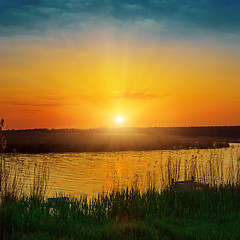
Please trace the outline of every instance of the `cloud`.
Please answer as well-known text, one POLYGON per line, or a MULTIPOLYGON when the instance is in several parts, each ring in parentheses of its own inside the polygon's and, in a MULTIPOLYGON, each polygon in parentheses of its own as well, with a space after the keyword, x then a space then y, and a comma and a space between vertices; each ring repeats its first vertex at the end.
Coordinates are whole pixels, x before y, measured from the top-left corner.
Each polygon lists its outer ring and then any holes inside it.
POLYGON ((133 100, 138 99, 136 100, 149 99, 153 99, 162 98, 163 96, 158 95, 154 93, 148 92, 144 92, 128 91, 124 91, 126 92, 117 93, 113 94, 110 98, 117 99, 128 99, 133 100))
POLYGON ((23 108, 29 107, 32 108, 46 107, 46 108, 50 107, 67 106, 78 106, 79 104, 92 102, 93 103, 103 102, 109 99, 104 95, 97 95, 89 94, 78 92, 56 91, 46 91, 26 89, 8 88, 4 88, 0 90, 0 101, 1 105, 9 106, 13 106, 23 108))
POLYGON ((138 4, 123 4, 123 9, 124 7, 126 11, 129 11, 133 13, 140 12, 141 10, 141 12, 144 10, 143 6, 142 6, 138 4))
POLYGON ((55 103, 35 103, 19 102, 9 102, 10 105, 25 107, 53 107, 60 106, 63 104, 55 103))
POLYGON ((228 0, 201 0, 197 1, 187 0, 183 0, 179 1, 175 0, 117 0, 106 0, 102 1, 96 0, 37 0, 10 0, 2 0, 0 3, 0 35, 19 34, 29 34, 40 33, 43 31, 54 31, 60 29, 67 29, 79 31, 101 24, 105 22, 109 22, 114 25, 120 24, 124 26, 140 22, 151 21, 165 27, 165 30, 181 33, 183 31, 198 29, 205 31, 232 32, 239 33, 240 27, 240 1, 236 0, 226 1, 228 0))

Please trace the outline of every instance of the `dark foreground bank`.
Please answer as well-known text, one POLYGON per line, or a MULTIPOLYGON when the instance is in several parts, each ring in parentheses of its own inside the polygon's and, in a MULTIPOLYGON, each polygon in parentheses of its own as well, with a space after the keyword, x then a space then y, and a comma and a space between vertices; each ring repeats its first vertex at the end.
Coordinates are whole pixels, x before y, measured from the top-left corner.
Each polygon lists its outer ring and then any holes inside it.
POLYGON ((166 190, 160 193, 153 189, 142 194, 137 190, 126 190, 119 192, 112 192, 108 194, 103 194, 89 201, 83 197, 79 199, 69 198, 59 198, 55 201, 45 201, 41 198, 33 197, 14 199, 8 198, 0 205, 1 237, 5 239, 113 239, 185 239, 225 239, 240 239, 240 191, 239 187, 233 186, 226 186, 218 188, 212 188, 200 191, 195 190, 189 191, 178 190, 174 191, 166 190))

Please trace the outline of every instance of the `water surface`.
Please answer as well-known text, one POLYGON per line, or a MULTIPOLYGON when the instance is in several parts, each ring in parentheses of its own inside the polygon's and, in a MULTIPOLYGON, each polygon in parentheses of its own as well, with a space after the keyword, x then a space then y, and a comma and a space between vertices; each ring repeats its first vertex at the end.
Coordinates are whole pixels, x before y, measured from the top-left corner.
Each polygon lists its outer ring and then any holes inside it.
MULTIPOLYGON (((181 180, 188 178, 193 174, 200 181, 219 181, 228 178, 230 173, 237 175, 236 169, 237 164, 240 160, 239 150, 240 144, 231 144, 231 148, 217 149, 202 149, 176 150, 136 151, 88 153, 60 153, 38 154, 31 155, 25 154, 18 154, 14 156, 19 159, 28 163, 27 179, 30 184, 33 178, 35 164, 44 163, 49 169, 49 178, 47 196, 51 196, 60 193, 78 196, 83 194, 89 196, 93 196, 100 192, 125 187, 137 187, 142 190, 152 187, 159 189, 166 185, 170 178, 181 180), (177 169, 169 175, 169 169, 177 169), (209 160, 212 169, 209 168, 209 160), (235 169, 231 169, 232 164, 235 169)), ((7 160, 11 161, 12 156, 7 160)))

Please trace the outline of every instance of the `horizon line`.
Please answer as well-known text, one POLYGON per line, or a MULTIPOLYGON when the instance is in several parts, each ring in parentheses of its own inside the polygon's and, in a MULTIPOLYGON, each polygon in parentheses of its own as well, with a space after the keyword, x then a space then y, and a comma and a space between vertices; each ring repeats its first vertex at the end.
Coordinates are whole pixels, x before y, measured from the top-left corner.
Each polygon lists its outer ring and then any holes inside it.
POLYGON ((145 129, 162 128, 166 128, 164 129, 171 128, 211 128, 230 127, 240 127, 240 125, 199 125, 197 126, 168 126, 160 127, 162 126, 150 127, 107 127, 89 128, 34 128, 16 129, 4 129, 1 131, 21 131, 46 130, 50 131, 59 130, 98 130, 107 130, 126 129, 145 129))

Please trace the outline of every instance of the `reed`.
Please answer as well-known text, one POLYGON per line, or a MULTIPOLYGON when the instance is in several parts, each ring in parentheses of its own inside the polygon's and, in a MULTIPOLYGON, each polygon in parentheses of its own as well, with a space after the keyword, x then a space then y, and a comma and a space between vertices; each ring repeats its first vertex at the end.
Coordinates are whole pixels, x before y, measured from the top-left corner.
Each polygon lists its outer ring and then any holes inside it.
POLYGON ((49 202, 35 196, 21 198, 11 204, 3 203, 1 207, 2 226, 4 230, 4 235, 6 239, 40 239, 40 236, 46 236, 42 239, 119 239, 119 233, 123 239, 159 239, 158 236, 168 239, 238 239, 240 235, 238 228, 232 226, 239 226, 239 220, 240 208, 239 204, 240 196, 240 189, 231 185, 226 185, 218 188, 211 188, 207 190, 199 191, 171 191, 167 189, 161 192, 152 190, 142 193, 138 190, 126 188, 120 191, 115 191, 99 194, 96 198, 88 199, 86 197, 74 198, 64 198, 58 195, 58 201, 53 205, 49 202), (208 224, 214 226, 214 229, 209 229, 207 237, 201 229, 208 224), (170 223, 175 221, 179 223, 176 227, 170 223), (232 224, 231 231, 229 235, 229 224, 232 224), (182 224, 187 221, 190 225, 182 224), (221 228, 222 224, 225 224, 225 228, 221 228), (173 233, 176 238, 171 238, 173 233))
MULTIPOLYGON (((239 225, 240 207, 240 150, 236 148, 231 149, 230 162, 224 162, 224 149, 208 150, 206 156, 202 156, 197 150, 177 150, 167 151, 161 155, 157 167, 161 174, 149 170, 145 176, 135 175, 131 188, 119 186, 121 181, 116 171, 114 174, 116 178, 114 182, 115 186, 110 192, 103 192, 90 199, 84 196, 65 198, 67 197, 57 195, 55 205, 43 198, 47 189, 49 173, 46 163, 34 164, 33 173, 33 178, 29 179, 24 171, 29 170, 28 163, 18 159, 16 155, 12 154, 7 159, 4 153, 5 139, 1 136, 1 175, 0 232, 0 239, 240 239, 239 225), (169 187, 173 181, 188 180, 192 177, 199 182, 209 184, 209 189, 187 191, 179 189, 173 190, 169 187), (30 185, 29 195, 24 194, 25 185, 30 185), (145 189, 142 188, 144 182, 145 189)), ((1 122, 1 131, 3 126, 3 122, 1 122)))
POLYGON ((116 190, 120 190, 127 187, 132 187, 143 192, 153 188, 159 191, 161 191, 171 186, 172 182, 183 181, 188 181, 192 179, 196 182, 203 185, 207 185, 211 187, 217 187, 228 184, 235 186, 240 186, 240 148, 236 146, 226 149, 206 149, 204 152, 197 149, 168 150, 159 152, 159 159, 153 161, 152 165, 155 165, 148 168, 145 173, 137 173, 132 176, 128 176, 124 175, 124 178, 113 168, 113 179, 110 189, 116 190), (126 182, 126 177, 132 181, 126 182))
MULTIPOLYGON (((72 197, 66 198, 59 195, 54 205, 42 197, 44 191, 31 187, 31 196, 18 195, 13 202, 3 201, 0 207, 1 238, 6 239, 240 239, 239 231, 240 199, 239 174, 239 149, 231 149, 232 158, 230 162, 226 164, 222 161, 224 152, 220 151, 214 154, 212 150, 208 152, 207 157, 199 156, 190 152, 178 150, 170 152, 166 161, 159 161, 159 168, 163 173, 157 176, 155 172, 146 172, 146 190, 141 189, 141 176, 136 175, 131 188, 120 188, 118 175, 116 180, 117 187, 111 191, 101 193, 90 199, 84 196, 77 198, 72 197), (210 188, 200 191, 194 190, 190 191, 178 190, 172 191, 169 187, 171 179, 175 181, 188 179, 193 175, 198 181, 210 183, 210 188), (161 187, 157 190, 159 178, 162 183, 161 187), (199 163, 198 158, 204 160, 199 163)), ((44 184, 48 174, 43 175, 32 183, 38 185, 44 184)), ((35 174, 44 173, 44 169, 40 169, 35 174)))
POLYGON ((171 185, 172 181, 183 181, 190 180, 193 178, 200 183, 207 184, 212 187, 218 187, 222 185, 230 184, 235 186, 239 186, 240 182, 240 147, 233 147, 235 148, 230 148, 229 152, 230 152, 229 161, 224 160, 225 149, 210 149, 206 150, 205 156, 200 155, 200 151, 196 149, 190 150, 179 150, 169 151, 165 157, 160 159, 159 163, 159 167, 160 173, 157 180, 159 184, 154 184, 161 186, 160 189, 163 189, 171 185))
POLYGON ((4 120, 2 119, 0 123, 0 137, 1 143, 0 147, 1 153, 0 152, 1 157, 0 168, 0 202, 4 201, 8 202, 9 201, 14 201, 22 197, 25 192, 26 194, 26 189, 30 188, 30 195, 38 197, 44 197, 47 189, 47 185, 49 177, 49 171, 48 166, 44 163, 35 163, 33 169, 33 174, 31 174, 30 169, 30 165, 31 163, 27 162, 23 159, 19 159, 17 154, 15 152, 11 154, 5 154, 4 151, 7 146, 7 142, 4 135, 3 136, 2 130, 4 126, 4 120), (32 176, 32 179, 29 177, 32 176))

